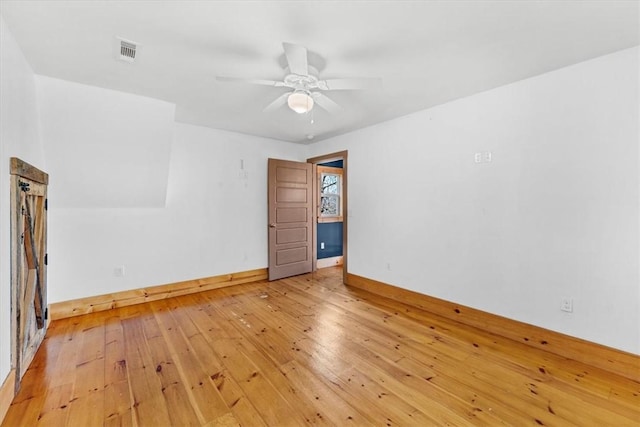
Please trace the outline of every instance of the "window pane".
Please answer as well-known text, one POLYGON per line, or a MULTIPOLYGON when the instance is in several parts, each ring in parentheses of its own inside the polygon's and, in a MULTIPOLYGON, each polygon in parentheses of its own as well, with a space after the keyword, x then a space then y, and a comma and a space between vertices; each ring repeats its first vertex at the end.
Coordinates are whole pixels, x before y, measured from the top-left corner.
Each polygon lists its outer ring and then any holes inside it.
POLYGON ((339 216, 339 197, 336 195, 324 195, 321 197, 320 210, 320 214, 323 216, 339 216))
POLYGON ((323 174, 322 177, 321 193, 326 194, 338 194, 339 192, 338 175, 323 174))

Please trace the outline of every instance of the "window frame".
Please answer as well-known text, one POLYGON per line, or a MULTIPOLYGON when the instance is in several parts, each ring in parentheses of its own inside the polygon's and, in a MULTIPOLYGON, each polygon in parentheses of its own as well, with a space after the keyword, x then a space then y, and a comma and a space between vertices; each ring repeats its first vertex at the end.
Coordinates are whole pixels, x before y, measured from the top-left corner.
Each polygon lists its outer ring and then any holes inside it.
POLYGON ((318 185, 317 212, 318 223, 343 222, 343 169, 334 167, 322 166, 318 165, 317 168, 318 185), (321 213, 322 201, 323 197, 334 197, 337 199, 338 211, 337 215, 330 215, 321 213), (322 193, 322 184, 323 176, 327 175, 333 175, 337 176, 337 193, 322 193))

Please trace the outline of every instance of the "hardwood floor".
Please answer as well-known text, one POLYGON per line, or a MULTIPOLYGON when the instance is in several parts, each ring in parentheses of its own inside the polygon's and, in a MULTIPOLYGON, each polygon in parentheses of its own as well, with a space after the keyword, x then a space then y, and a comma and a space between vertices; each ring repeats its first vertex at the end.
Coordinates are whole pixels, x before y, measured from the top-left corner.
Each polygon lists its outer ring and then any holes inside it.
POLYGON ((524 425, 640 426, 640 383, 487 333, 342 284, 339 267, 293 278, 236 286, 83 316, 53 321, 2 426, 177 426, 196 425, 293 426, 310 424, 333 425, 429 426, 434 425, 524 425))

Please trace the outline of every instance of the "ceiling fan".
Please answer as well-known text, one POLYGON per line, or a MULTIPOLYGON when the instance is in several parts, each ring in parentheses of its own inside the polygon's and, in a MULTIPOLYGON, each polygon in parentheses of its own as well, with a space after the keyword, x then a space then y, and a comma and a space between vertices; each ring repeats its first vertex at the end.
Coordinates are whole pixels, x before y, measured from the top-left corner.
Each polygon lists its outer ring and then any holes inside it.
POLYGON ((254 79, 247 79, 231 77, 216 76, 217 81, 228 82, 236 82, 288 88, 293 90, 281 95, 264 108, 265 112, 273 111, 286 104, 295 112, 301 114, 309 112, 316 104, 331 113, 339 113, 342 109, 339 105, 322 92, 337 90, 359 90, 374 89, 380 87, 381 82, 380 78, 344 78, 320 80, 318 76, 318 71, 308 62, 307 51, 305 47, 289 43, 283 43, 284 50, 288 66, 288 73, 282 81, 254 79))

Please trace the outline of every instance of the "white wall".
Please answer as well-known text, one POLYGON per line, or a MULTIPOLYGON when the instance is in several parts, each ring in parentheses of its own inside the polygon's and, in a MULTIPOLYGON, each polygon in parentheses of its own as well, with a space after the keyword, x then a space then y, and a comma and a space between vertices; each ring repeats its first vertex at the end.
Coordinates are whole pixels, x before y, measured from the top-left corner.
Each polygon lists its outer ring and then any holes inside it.
MULTIPOLYGON (((166 208, 56 208, 53 196, 56 181, 52 180, 49 243, 49 301, 54 302, 142 287, 267 267, 267 201, 266 197, 267 161, 269 157, 303 160, 304 146, 177 123, 171 156, 166 208), (114 277, 114 267, 125 265, 125 277, 114 277), (245 169, 240 169, 241 159, 245 169)), ((101 102, 100 96, 94 102, 101 102)))
POLYGON ((349 270, 353 273, 635 353, 640 353, 639 202, 639 169, 638 48, 633 48, 552 72, 312 145, 309 156, 349 149, 349 270), (561 297, 573 297, 575 311, 570 315, 559 310, 561 297), (493 162, 474 164, 474 152, 492 151, 493 162))
POLYGON ((37 103, 37 95, 33 72, 23 55, 1 16, 0 17, 0 188, 0 385, 10 371, 11 358, 10 335, 11 304, 10 291, 10 214, 9 157, 17 157, 41 169, 45 169, 43 150, 40 138, 37 103))
POLYGON ((167 187, 171 144, 173 137, 175 105, 153 99, 42 76, 37 76, 40 97, 39 101, 42 114, 42 135, 46 136, 45 153, 48 171, 56 184, 51 186, 50 200, 56 207, 90 208, 119 207, 164 207, 167 187))

